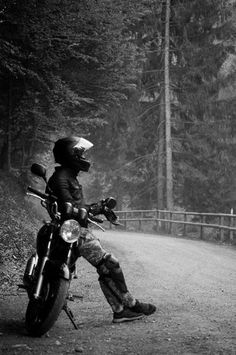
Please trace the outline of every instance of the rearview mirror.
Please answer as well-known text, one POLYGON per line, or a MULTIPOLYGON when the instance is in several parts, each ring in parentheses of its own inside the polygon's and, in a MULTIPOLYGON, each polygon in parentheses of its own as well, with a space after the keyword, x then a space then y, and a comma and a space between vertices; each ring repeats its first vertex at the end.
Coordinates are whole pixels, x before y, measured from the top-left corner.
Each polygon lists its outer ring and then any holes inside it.
POLYGON ((33 164, 32 164, 31 168, 31 172, 36 175, 42 178, 46 181, 46 170, 42 165, 35 163, 33 164))

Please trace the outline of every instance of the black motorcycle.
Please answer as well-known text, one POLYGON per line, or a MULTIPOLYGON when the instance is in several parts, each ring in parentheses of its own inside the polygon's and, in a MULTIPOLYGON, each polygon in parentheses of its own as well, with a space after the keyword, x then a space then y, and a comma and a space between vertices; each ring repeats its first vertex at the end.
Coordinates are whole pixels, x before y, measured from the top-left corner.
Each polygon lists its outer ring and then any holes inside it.
MULTIPOLYGON (((63 220, 58 209, 57 198, 50 193, 43 193, 31 187, 27 187, 27 195, 33 196, 41 200, 41 204, 47 211, 51 219, 42 226, 38 233, 36 243, 36 253, 29 258, 24 273, 22 287, 28 292, 29 301, 26 312, 25 321, 25 325, 29 334, 33 336, 40 336, 46 333, 53 325, 57 319, 61 311, 64 310, 70 319, 76 329, 78 329, 72 313, 67 304, 68 294, 71 280, 75 271, 75 266, 78 256, 78 241, 80 236, 85 233, 84 222, 86 217, 86 224, 94 224, 104 230, 99 224, 104 221, 94 216, 86 209, 81 209, 79 218, 63 220), (84 223, 79 223, 81 219, 84 223)), ((104 208, 106 218, 113 224, 117 224, 117 218, 112 209, 116 206, 116 202, 112 197, 102 201, 104 208)), ((31 168, 31 172, 39 177, 43 178, 47 185, 46 173, 46 169, 38 164, 33 164, 31 168)))

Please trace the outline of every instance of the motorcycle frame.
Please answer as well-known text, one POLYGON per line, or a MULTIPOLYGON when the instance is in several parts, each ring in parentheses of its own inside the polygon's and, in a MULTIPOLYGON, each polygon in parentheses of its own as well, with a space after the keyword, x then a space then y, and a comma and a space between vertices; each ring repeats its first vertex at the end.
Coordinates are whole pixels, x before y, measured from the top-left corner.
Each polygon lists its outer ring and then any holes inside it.
POLYGON ((44 278, 43 271, 46 263, 49 259, 51 243, 52 242, 53 234, 54 231, 52 230, 50 233, 49 241, 48 241, 46 254, 42 259, 39 274, 36 286, 35 292, 33 295, 35 299, 39 299, 41 291, 44 278))
MULTIPOLYGON (((54 234, 60 226, 59 219, 60 221, 60 216, 58 213, 57 203, 55 201, 51 207, 51 211, 48 211, 51 216, 52 214, 52 210, 55 217, 49 224, 51 228, 46 251, 45 256, 40 260, 41 262, 40 268, 37 281, 35 288, 35 292, 33 294, 33 298, 36 299, 40 299, 41 292, 44 279, 44 272, 45 266, 48 261, 50 261, 50 254, 51 246, 54 234)), ((67 257, 66 264, 64 263, 60 269, 60 272, 58 276, 69 280, 70 278, 70 272, 68 266, 68 265, 70 261, 72 251, 73 243, 71 243, 69 247, 67 257)), ((41 200, 42 205, 48 210, 48 205, 46 204, 44 199, 32 193, 28 193, 26 194, 37 198, 41 200)), ((38 261, 38 255, 37 257, 37 263, 38 261)))

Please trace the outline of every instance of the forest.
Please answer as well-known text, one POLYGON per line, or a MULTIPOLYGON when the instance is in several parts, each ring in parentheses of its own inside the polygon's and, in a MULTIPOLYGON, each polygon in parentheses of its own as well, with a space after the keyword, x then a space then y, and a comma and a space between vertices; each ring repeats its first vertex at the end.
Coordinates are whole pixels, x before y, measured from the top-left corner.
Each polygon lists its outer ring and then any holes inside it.
POLYGON ((89 173, 81 177, 84 182, 87 199, 93 202, 110 195, 117 199, 119 209, 181 209, 189 211, 230 213, 231 208, 235 208, 236 134, 236 3, 232 0, 49 0, 0 0, 0 168, 2 173, 10 174, 20 182, 27 184, 31 177, 29 172, 32 162, 39 162, 52 172, 54 164, 52 153, 53 142, 61 137, 72 134, 85 137, 95 144, 90 156, 92 166, 89 173))

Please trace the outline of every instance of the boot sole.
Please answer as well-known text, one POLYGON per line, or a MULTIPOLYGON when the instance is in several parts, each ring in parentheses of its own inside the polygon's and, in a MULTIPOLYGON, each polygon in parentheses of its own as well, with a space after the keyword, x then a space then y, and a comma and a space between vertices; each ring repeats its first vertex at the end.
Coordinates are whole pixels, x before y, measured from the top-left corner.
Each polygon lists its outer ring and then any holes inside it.
POLYGON ((146 315, 148 316, 156 312, 156 309, 153 310, 148 312, 143 312, 145 316, 146 315))
POLYGON ((116 319, 117 318, 113 319, 113 323, 119 323, 132 321, 140 319, 145 316, 143 315, 145 314, 141 314, 141 315, 134 317, 130 318, 126 317, 128 318, 125 317, 116 319))

